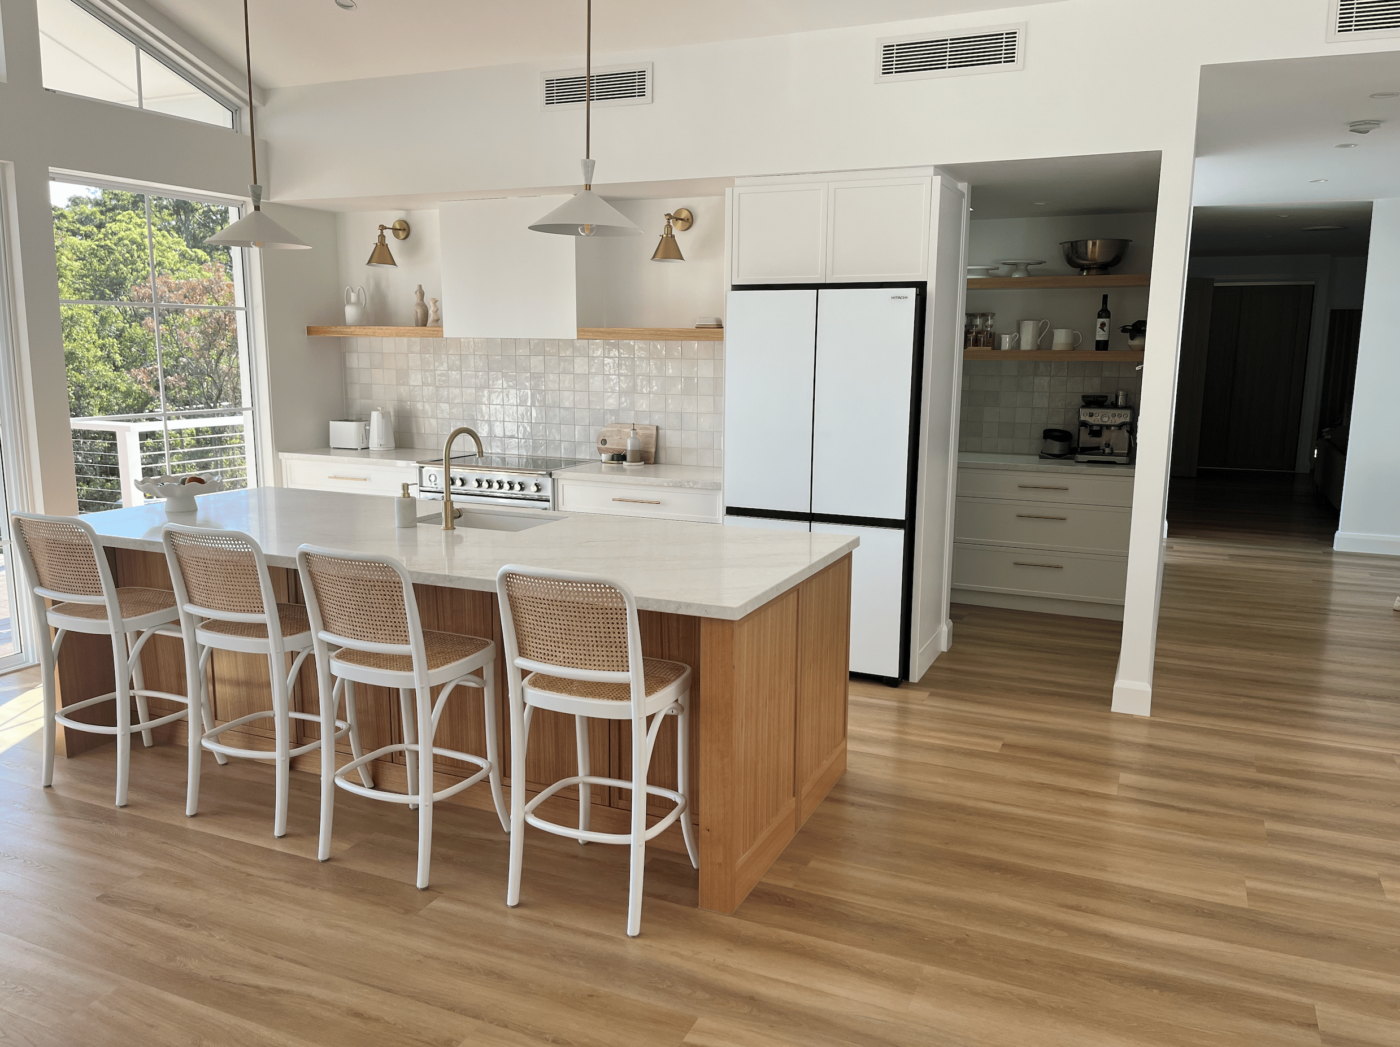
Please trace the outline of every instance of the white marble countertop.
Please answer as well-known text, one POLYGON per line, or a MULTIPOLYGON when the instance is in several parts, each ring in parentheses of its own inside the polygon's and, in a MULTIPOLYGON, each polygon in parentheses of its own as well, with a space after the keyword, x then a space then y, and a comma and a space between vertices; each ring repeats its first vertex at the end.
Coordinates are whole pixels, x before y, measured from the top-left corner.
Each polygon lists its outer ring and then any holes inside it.
POLYGON ((989 469, 1014 470, 1033 470, 1051 473, 1104 475, 1131 478, 1134 474, 1134 466, 1109 463, 1077 463, 1072 460, 1041 459, 1035 455, 1025 455, 978 452, 959 452, 958 465, 989 469))
MULTIPOLYGON (((199 496, 197 514, 166 515, 163 502, 90 514, 83 517, 110 546, 160 552, 160 530, 167 521, 248 532, 262 547, 270 565, 294 568, 297 547, 304 543, 355 552, 392 556, 404 563, 417 583, 494 592, 498 568, 510 563, 608 576, 629 585, 641 609, 731 620, 741 618, 857 548, 854 536, 769 530, 617 516, 466 507, 473 516, 504 518, 503 522, 551 521, 526 530, 506 531, 464 526, 446 533, 435 523, 404 530, 394 527, 394 498, 357 494, 268 487, 199 496)), ((422 501, 419 513, 432 513, 439 503, 422 501)))
POLYGON ((629 467, 621 464, 607 464, 597 461, 553 473, 555 477, 574 481, 621 482, 658 486, 714 490, 721 490, 723 469, 715 467, 656 464, 629 467))
POLYGON ((441 451, 435 453, 429 449, 408 447, 389 450, 380 450, 333 448, 328 447, 293 451, 280 451, 279 457, 284 458, 293 457, 323 459, 353 463, 376 462, 409 464, 435 457, 440 457, 441 451))

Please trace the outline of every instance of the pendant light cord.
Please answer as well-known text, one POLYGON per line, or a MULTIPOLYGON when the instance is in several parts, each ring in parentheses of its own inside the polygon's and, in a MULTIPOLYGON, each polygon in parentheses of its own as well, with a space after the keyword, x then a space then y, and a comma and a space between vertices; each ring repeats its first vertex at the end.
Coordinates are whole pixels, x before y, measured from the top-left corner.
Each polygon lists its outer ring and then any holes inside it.
POLYGON ((586 58, 585 93, 585 116, 586 140, 585 159, 591 159, 591 16, 592 0, 587 0, 586 58))
MULTIPOLYGON (((258 184, 253 90, 251 72, 251 54, 248 0, 243 0, 245 28, 245 56, 247 79, 248 103, 248 115, 252 162, 252 179, 254 185, 258 184)), ((260 210, 260 206, 256 202, 254 210, 260 210)))

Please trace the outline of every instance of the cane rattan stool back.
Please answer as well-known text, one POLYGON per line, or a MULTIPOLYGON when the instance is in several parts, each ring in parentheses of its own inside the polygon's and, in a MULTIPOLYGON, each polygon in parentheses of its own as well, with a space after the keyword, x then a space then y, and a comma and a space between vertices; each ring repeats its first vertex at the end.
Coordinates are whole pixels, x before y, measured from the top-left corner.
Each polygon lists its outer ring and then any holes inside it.
POLYGON ((553 578, 521 573, 508 573, 503 579, 519 657, 559 668, 622 673, 629 672, 629 611, 624 593, 612 585, 594 580, 553 578))
POLYGON ((324 553, 304 552, 304 561, 324 631, 348 641, 381 645, 410 645, 412 641, 404 579, 391 563, 344 558, 324 553))
POLYGON ((22 544, 32 571, 30 583, 48 591, 44 594, 56 599, 67 596, 104 597, 104 573, 98 562, 99 552, 90 533, 76 522, 61 518, 38 518, 16 514, 13 518, 13 529, 22 544))
POLYGON ((275 601, 270 608, 266 602, 270 593, 265 592, 266 572, 260 569, 257 554, 249 539, 235 533, 169 527, 167 531, 169 546, 184 584, 186 601, 203 610, 244 615, 276 614, 275 601))

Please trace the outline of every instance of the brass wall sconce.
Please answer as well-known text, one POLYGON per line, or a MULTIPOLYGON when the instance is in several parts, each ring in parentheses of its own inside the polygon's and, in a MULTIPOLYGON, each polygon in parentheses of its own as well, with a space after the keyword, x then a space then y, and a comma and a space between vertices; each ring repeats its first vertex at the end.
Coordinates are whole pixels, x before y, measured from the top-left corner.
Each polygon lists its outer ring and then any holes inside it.
POLYGON ((405 240, 410 236, 410 226, 406 220, 400 219, 387 226, 381 223, 378 227, 378 239, 366 264, 370 266, 396 266, 397 264, 387 244, 385 232, 390 231, 396 239, 405 240))
POLYGON ((684 260, 673 230, 686 231, 692 227, 694 220, 693 212, 683 207, 665 215, 666 225, 651 260, 660 262, 671 261, 679 262, 684 260))

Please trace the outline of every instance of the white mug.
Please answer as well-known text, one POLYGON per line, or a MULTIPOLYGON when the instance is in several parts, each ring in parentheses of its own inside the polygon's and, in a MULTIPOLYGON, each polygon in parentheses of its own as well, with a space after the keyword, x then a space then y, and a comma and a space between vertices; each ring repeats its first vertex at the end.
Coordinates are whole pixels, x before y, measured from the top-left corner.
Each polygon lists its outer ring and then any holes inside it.
POLYGON ((1050 320, 1022 320, 1019 326, 1019 341, 1021 350, 1038 350, 1042 339, 1050 328, 1050 320))
POLYGON ((1056 329, 1053 331, 1052 350, 1070 350, 1078 348, 1084 339, 1080 332, 1069 329, 1056 329))
POLYGON ((1013 333, 1009 334, 1002 334, 998 336, 999 342, 999 350, 1011 350, 1015 348, 1019 340, 1019 334, 1013 333))

